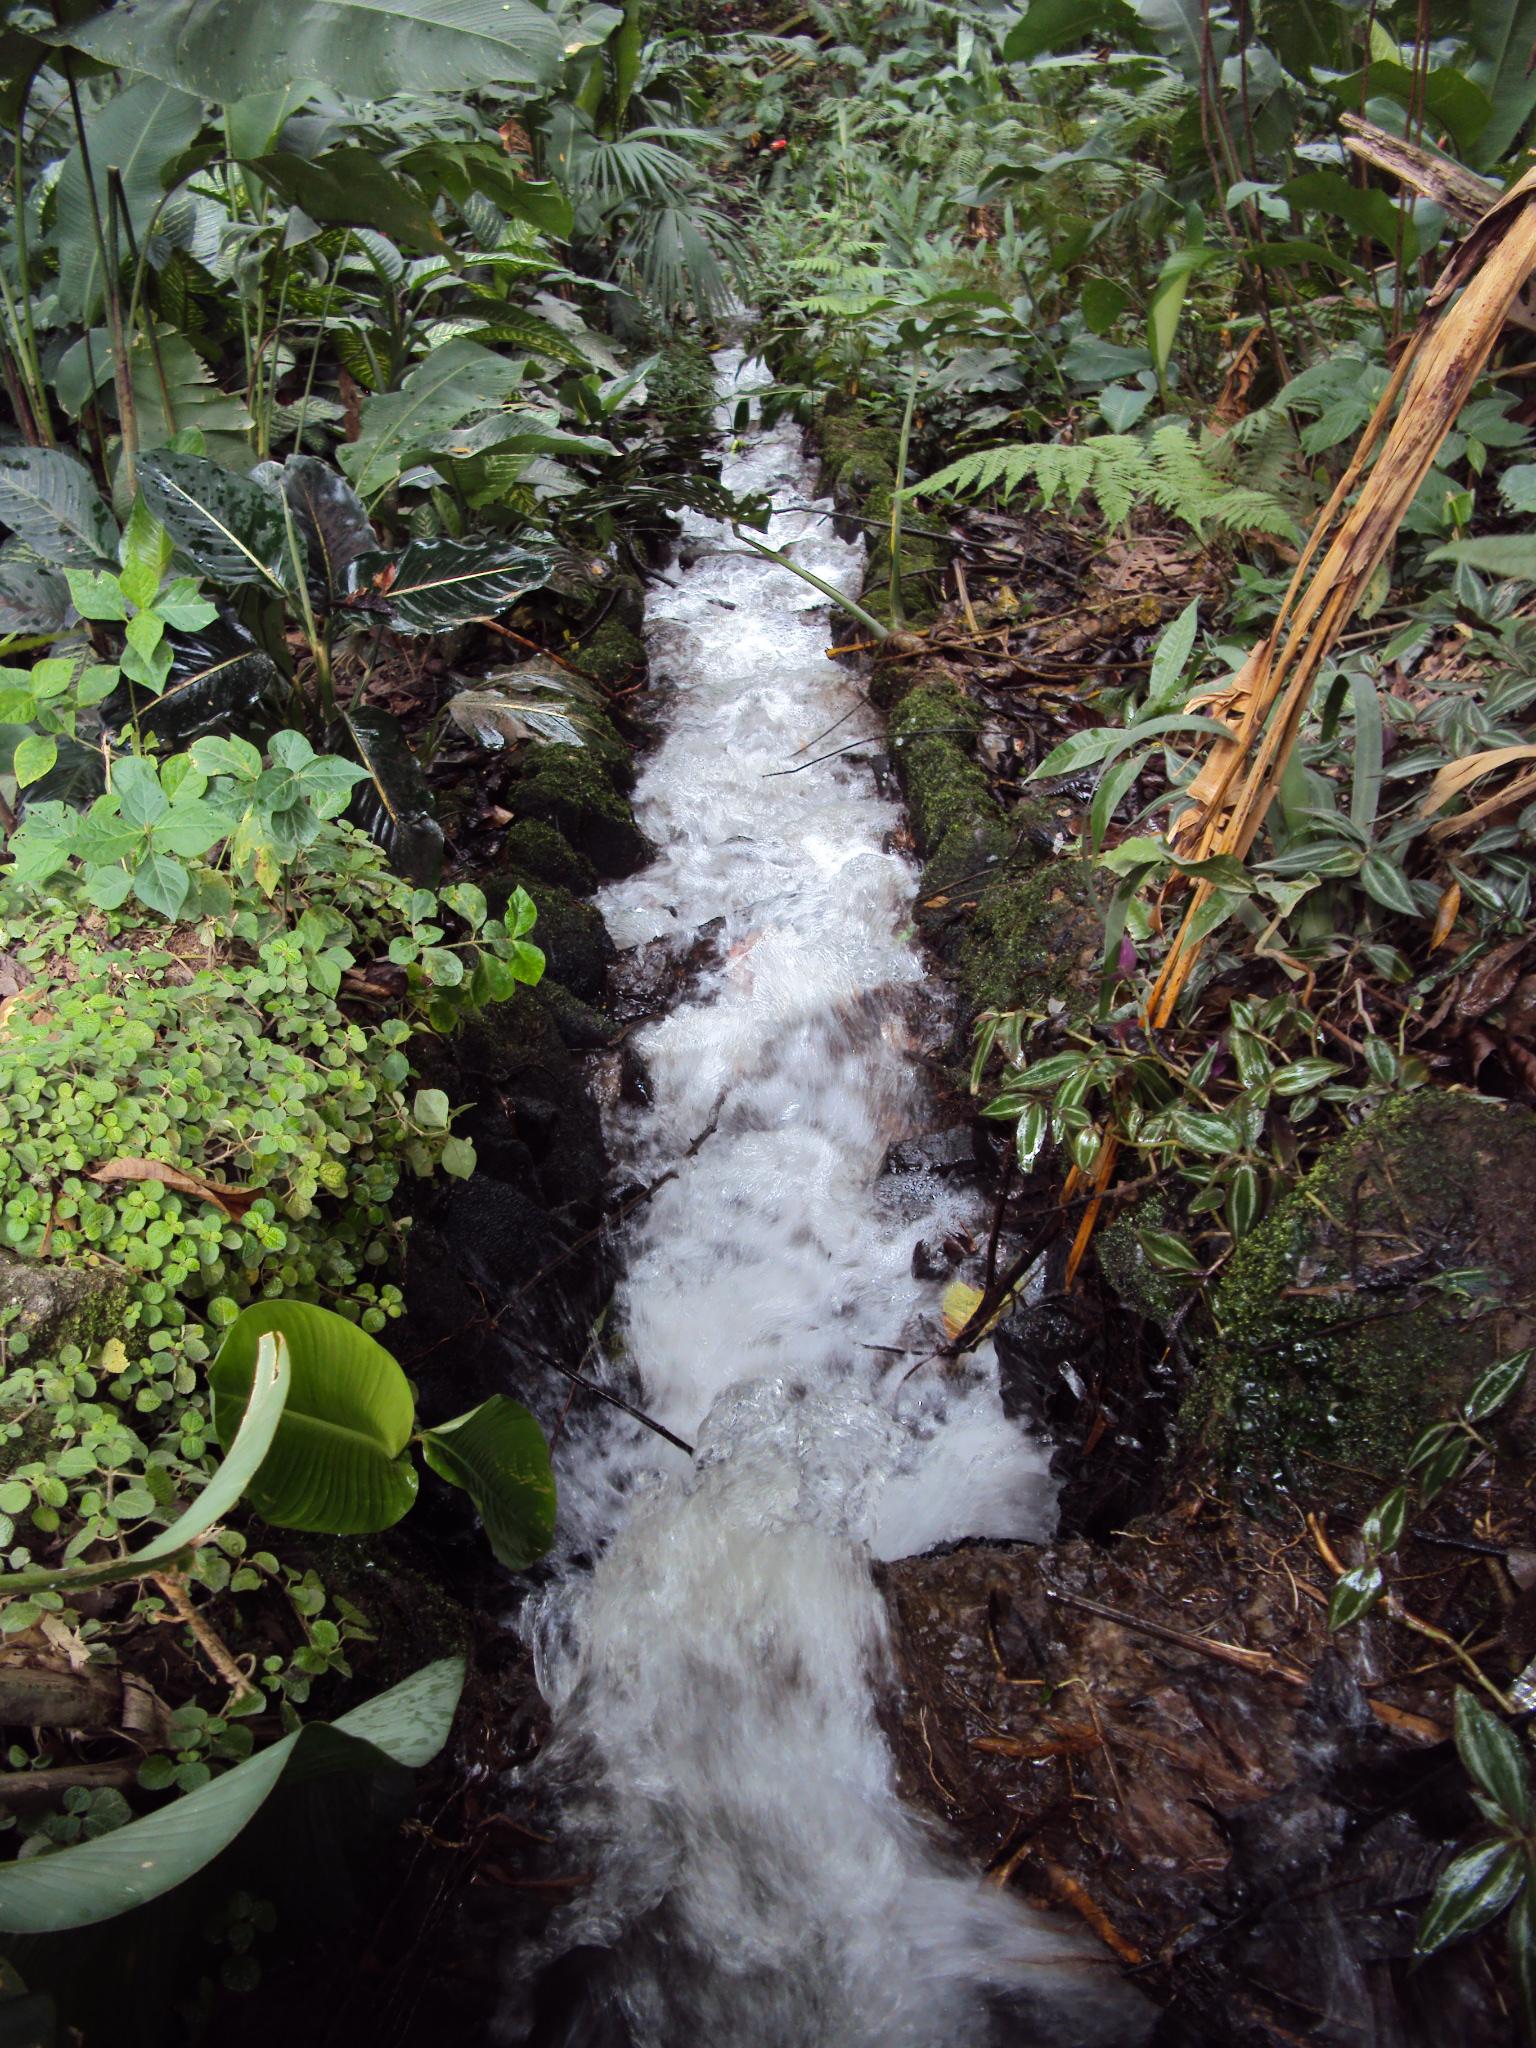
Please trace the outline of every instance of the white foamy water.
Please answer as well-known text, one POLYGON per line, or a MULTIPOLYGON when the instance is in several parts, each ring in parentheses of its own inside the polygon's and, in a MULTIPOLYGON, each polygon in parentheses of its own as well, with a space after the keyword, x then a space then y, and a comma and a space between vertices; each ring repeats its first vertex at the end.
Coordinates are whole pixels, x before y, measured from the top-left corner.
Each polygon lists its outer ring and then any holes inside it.
MULTIPOLYGON (((814 589, 778 566, 743 554, 724 529, 691 517, 683 567, 655 586, 648 613, 666 735, 643 769, 636 810, 660 857, 599 900, 620 947, 692 936, 723 918, 719 961, 638 1039, 653 1098, 609 1135, 636 1180, 677 1172, 631 1222, 610 1372, 649 1412, 698 1447, 693 1461, 605 1410, 562 1440, 558 1463, 568 1546, 601 1554, 545 1598, 534 1620, 540 1679, 556 1718, 539 1770, 564 1798, 562 1834, 595 1875, 560 1921, 560 1941, 607 1952, 604 1997, 641 2048, 980 2048, 987 2040, 1128 2043, 1140 2037, 1138 2013, 1078 1936, 981 1884, 899 1800, 874 1698, 888 1665, 887 1623, 869 1564, 966 1536, 1043 1538, 1054 1522, 1045 1451, 1003 1415, 989 1353, 951 1375, 923 1359, 940 1337, 938 1283, 912 1277, 913 1242, 979 1223, 968 1196, 934 1178, 880 1176, 887 1149, 932 1121, 908 1024, 923 969, 907 931, 916 876, 889 840, 900 819, 863 766, 836 759, 784 776, 808 756, 877 732, 854 678, 826 658, 829 615, 814 589)), ((788 424, 726 444, 724 482, 799 507, 814 488, 798 430, 788 424)), ((777 511, 768 540, 844 592, 857 591, 863 555, 813 511, 777 511)), ((732 352, 721 355, 722 423, 767 373, 732 352)))

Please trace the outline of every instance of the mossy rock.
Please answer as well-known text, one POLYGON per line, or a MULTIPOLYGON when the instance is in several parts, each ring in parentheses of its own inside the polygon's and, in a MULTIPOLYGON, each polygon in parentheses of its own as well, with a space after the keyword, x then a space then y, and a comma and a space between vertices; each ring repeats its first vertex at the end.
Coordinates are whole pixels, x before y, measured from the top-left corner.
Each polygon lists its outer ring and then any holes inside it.
POLYGON ((1103 913, 1109 887, 1103 871, 1092 861, 1075 857, 1051 859, 1026 874, 1005 873, 984 887, 956 955, 957 978, 968 1017, 986 1009, 1022 1009, 1043 1013, 1054 998, 1065 1002, 1068 1014, 1085 1014, 1094 1006, 1103 947, 1103 913))
POLYGON ((823 412, 818 429, 828 487, 840 510, 864 511, 871 494, 883 488, 888 493, 894 488, 899 436, 894 428, 878 426, 867 421, 858 409, 842 410, 828 406, 823 412))
POLYGON ((616 956, 615 949, 599 910, 569 890, 524 871, 503 869, 484 883, 486 897, 493 910, 500 914, 516 887, 524 887, 537 905, 538 919, 529 937, 545 954, 548 974, 583 1001, 598 1001, 605 993, 608 970, 616 956))
POLYGON ((646 647, 638 633, 616 615, 608 614, 590 632, 577 634, 566 658, 572 667, 591 680, 601 684, 615 685, 624 682, 646 663, 646 647))
MULTIPOLYGON (((1423 1426, 1452 1413, 1482 1369, 1532 1341, 1536 1250, 1529 1224, 1536 1193, 1536 1115, 1525 1108, 1464 1094, 1427 1090, 1399 1096, 1327 1149, 1314 1167, 1237 1248, 1211 1303, 1215 1328, 1182 1411, 1185 1444, 1241 1484, 1262 1490, 1276 1479, 1304 1492, 1310 1504, 1367 1503, 1401 1476, 1406 1453, 1423 1426), (1491 1320, 1470 1317, 1467 1303, 1434 1285, 1439 1274, 1475 1265, 1492 1274, 1500 1311, 1491 1320)), ((1498 1434, 1528 1456, 1533 1394, 1495 1418, 1498 1434)))
POLYGON ((671 439, 707 440, 713 437, 716 396, 715 368, 707 348, 695 338, 679 336, 664 343, 646 377, 647 409, 660 423, 671 439))
POLYGON ((0 1337, 10 1346, 19 1335, 25 1337, 27 1353, 34 1358, 54 1354, 64 1345, 74 1344, 90 1358, 107 1339, 121 1334, 124 1315, 135 1293, 127 1278, 109 1267, 72 1267, 24 1258, 0 1251, 0 1337))
MULTIPOLYGON (((948 558, 942 543, 924 534, 903 529, 900 547, 901 573, 900 592, 902 621, 920 620, 932 613, 939 594, 939 578, 948 558)), ((881 523, 866 528, 868 555, 862 604, 881 621, 891 620, 889 522, 894 495, 894 476, 891 482, 881 482, 865 494, 860 510, 867 519, 881 523)))
POLYGON ((959 829, 1000 824, 1002 815, 984 772, 971 752, 981 721, 974 707, 951 682, 929 680, 908 692, 889 715, 888 726, 892 760, 907 799, 916 846, 925 859, 934 854, 947 834, 959 829))
POLYGON ((550 743, 528 749, 507 798, 517 822, 530 819, 554 826, 577 852, 589 860, 602 875, 629 875, 648 861, 653 850, 637 826, 629 802, 616 787, 593 748, 550 743))
POLYGON ((555 827, 536 819, 525 819, 509 826, 502 842, 501 855, 505 867, 533 879, 525 884, 536 897, 539 886, 549 882, 580 896, 589 895, 597 886, 597 873, 591 862, 575 851, 555 827))
POLYGON ((1155 1193, 1131 1207, 1095 1235, 1094 1245, 1101 1271, 1118 1298, 1153 1323, 1166 1328, 1180 1309, 1188 1306, 1192 1286, 1188 1277, 1155 1265, 1144 1252, 1138 1234, 1142 1229, 1177 1230, 1179 1223, 1162 1194, 1155 1193))

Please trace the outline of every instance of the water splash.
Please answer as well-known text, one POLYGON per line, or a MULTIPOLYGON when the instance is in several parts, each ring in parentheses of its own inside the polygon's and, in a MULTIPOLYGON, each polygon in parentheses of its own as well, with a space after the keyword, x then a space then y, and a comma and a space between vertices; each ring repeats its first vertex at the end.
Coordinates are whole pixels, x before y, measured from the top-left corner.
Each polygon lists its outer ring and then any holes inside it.
MULTIPOLYGON (((1113 1977, 1074 1937, 978 1882, 898 1800, 873 1698, 889 1667, 885 1613, 868 1564, 966 1536, 1043 1538, 1054 1520, 1044 1451, 1004 1417, 988 1354, 954 1377, 921 1362, 938 1329, 936 1286, 912 1274, 913 1239, 977 1224, 970 1197, 935 1177, 880 1178, 887 1150, 930 1118, 909 1021, 923 966, 906 935, 915 876, 891 839, 901 819, 862 766, 839 760, 785 776, 833 724, 840 744, 877 735, 854 679, 824 657, 828 618, 811 587, 693 518, 680 572, 656 586, 649 613, 653 664, 668 694, 665 740, 644 766, 636 805, 660 858, 601 899, 620 946, 691 936, 723 918, 719 964, 639 1040, 653 1099, 611 1134, 637 1178, 677 1168, 632 1229, 619 1307, 626 1363, 650 1412, 698 1445, 693 1464, 605 1413, 562 1444, 560 1484, 569 1546, 602 1554, 541 1602, 532 1620, 540 1679, 556 1721, 538 1771, 563 1799, 563 1833, 595 1875, 560 1923, 559 1941, 603 1953, 604 1997, 644 2048, 926 2048, 987 2041, 994 2016, 1046 2009, 1041 2039, 1127 2044, 1141 2032, 1113 1977)), ((769 541, 841 589, 857 589, 863 550, 838 539, 812 486, 798 431, 785 424, 727 446, 724 482, 774 498, 769 541)), ((738 393, 767 381, 761 367, 729 351, 718 359, 726 427, 738 393)))

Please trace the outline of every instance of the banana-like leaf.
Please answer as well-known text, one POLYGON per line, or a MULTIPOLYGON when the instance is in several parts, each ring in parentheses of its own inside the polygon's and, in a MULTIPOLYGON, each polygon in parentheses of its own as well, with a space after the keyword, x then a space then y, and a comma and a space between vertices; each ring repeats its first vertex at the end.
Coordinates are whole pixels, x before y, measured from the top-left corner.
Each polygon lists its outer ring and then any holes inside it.
POLYGON ((527 1408, 505 1396, 494 1394, 476 1408, 453 1421, 422 1433, 422 1450, 427 1463, 440 1476, 469 1493, 481 1517, 487 1537, 498 1560, 513 1570, 525 1569, 548 1551, 555 1533, 556 1489, 547 1443, 537 1420, 527 1408))
POLYGON ((176 1559, 236 1507, 269 1453, 292 1384, 287 1346, 281 1334, 262 1335, 254 1349, 243 1402, 235 1414, 225 1457, 216 1472, 180 1517, 134 1555, 53 1568, 43 1567, 0 1576, 0 1597, 54 1587, 81 1588, 119 1581, 170 1568, 176 1559))
POLYGON ((457 1656, 429 1664, 396 1686, 330 1723, 312 1723, 252 1756, 200 1788, 115 1831, 53 1853, 0 1867, 0 1931, 40 1935, 89 1926, 145 1904, 197 1874, 237 1837, 285 1775, 300 1778, 337 1770, 373 1771, 392 1765, 415 1770, 431 1760, 447 1740, 464 1682, 465 1660, 457 1656))
POLYGON ((326 601, 335 605, 354 587, 349 575, 354 563, 377 547, 376 535, 360 500, 343 477, 317 456, 291 454, 282 468, 282 487, 308 551, 311 573, 326 601))
MULTIPOLYGON (((65 35, 74 46, 119 69, 142 72, 223 103, 308 80, 354 99, 375 101, 399 94, 462 93, 494 85, 528 85, 553 82, 573 29, 525 0, 267 0, 257 8, 246 0, 129 0, 65 35)), ((599 42, 619 18, 614 9, 599 6, 583 12, 581 40, 599 42)))
MULTIPOLYGON (((153 337, 137 330, 128 341, 128 357, 140 451, 168 447, 178 434, 194 428, 203 436, 205 451, 237 463, 247 451, 245 438, 253 422, 243 399, 223 391, 185 337, 165 321, 156 321, 153 337)), ((55 389, 63 408, 75 418, 93 397, 116 417, 110 336, 105 328, 97 328, 66 350, 55 376, 55 389)))
POLYGON ((357 785, 346 815, 378 842, 396 870, 420 886, 432 886, 441 872, 444 839, 434 814, 427 780, 395 716, 383 709, 352 704, 340 717, 326 738, 330 752, 359 761, 368 777, 357 785))
MULTIPOLYGON (((162 193, 161 167, 189 147, 203 122, 200 100, 152 78, 140 81, 89 113, 89 139, 92 176, 102 220, 107 219, 107 173, 114 168, 120 172, 133 234, 141 246, 162 193)), ((99 315, 104 301, 104 276, 98 253, 83 157, 78 141, 61 170, 54 203, 52 238, 59 265, 57 291, 60 311, 67 322, 87 324, 99 315)), ((146 67, 133 65, 122 68, 138 71, 146 67)))
POLYGON ((394 1525, 414 1502, 419 1479, 407 1452, 415 1416, 410 1386, 396 1361, 362 1329, 329 1311, 301 1302, 278 1300, 253 1303, 230 1325, 210 1372, 214 1426, 221 1443, 229 1443, 247 1400, 263 1338, 272 1332, 285 1339, 292 1375, 287 1404, 270 1448, 246 1490, 252 1507, 273 1525, 338 1535, 369 1533, 394 1525))
POLYGON ((448 538, 412 541, 396 556, 377 552, 361 556, 352 568, 356 586, 362 589, 373 583, 389 606, 392 626, 404 634, 428 634, 503 611, 521 596, 547 584, 558 559, 553 550, 536 548, 493 536, 482 536, 463 542, 448 538))
POLYGON ((385 165, 374 152, 357 146, 343 146, 312 160, 284 152, 263 155, 246 166, 288 204, 298 206, 314 220, 326 224, 376 229, 409 249, 440 250, 446 243, 429 207, 400 172, 385 165))
POLYGON ((118 529, 86 466, 61 450, 19 446, 0 451, 0 520, 43 561, 62 566, 82 566, 116 560, 118 529))
POLYGON ((282 502, 274 492, 207 459, 164 450, 142 457, 138 469, 145 502, 200 573, 225 586, 256 584, 286 596, 292 568, 282 502))
POLYGON ((173 657, 169 679, 157 698, 126 683, 101 706, 107 729, 119 732, 131 725, 136 711, 139 728, 163 742, 167 752, 184 752, 197 738, 232 734, 259 742, 282 725, 288 710, 285 682, 275 663, 239 624, 221 617, 198 631, 167 634, 173 657))
POLYGON ((360 436, 340 448, 337 456, 359 493, 367 500, 391 486, 412 459, 439 436, 470 418, 503 404, 522 379, 518 364, 462 339, 438 348, 406 377, 399 391, 372 395, 362 403, 360 436))

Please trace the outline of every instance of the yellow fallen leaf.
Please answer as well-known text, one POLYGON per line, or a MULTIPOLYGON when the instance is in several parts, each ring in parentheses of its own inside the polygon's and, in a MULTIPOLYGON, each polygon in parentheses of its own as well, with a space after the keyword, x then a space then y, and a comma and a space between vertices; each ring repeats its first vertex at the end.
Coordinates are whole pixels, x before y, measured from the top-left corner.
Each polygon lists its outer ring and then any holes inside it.
POLYGON ((112 1375, 124 1370, 130 1362, 125 1345, 120 1338, 113 1337, 104 1342, 98 1361, 98 1369, 112 1375))
POLYGON ((943 1321, 947 1337, 952 1341, 961 1333, 983 1300, 982 1291, 962 1281, 955 1281, 946 1289, 942 1299, 943 1321))

